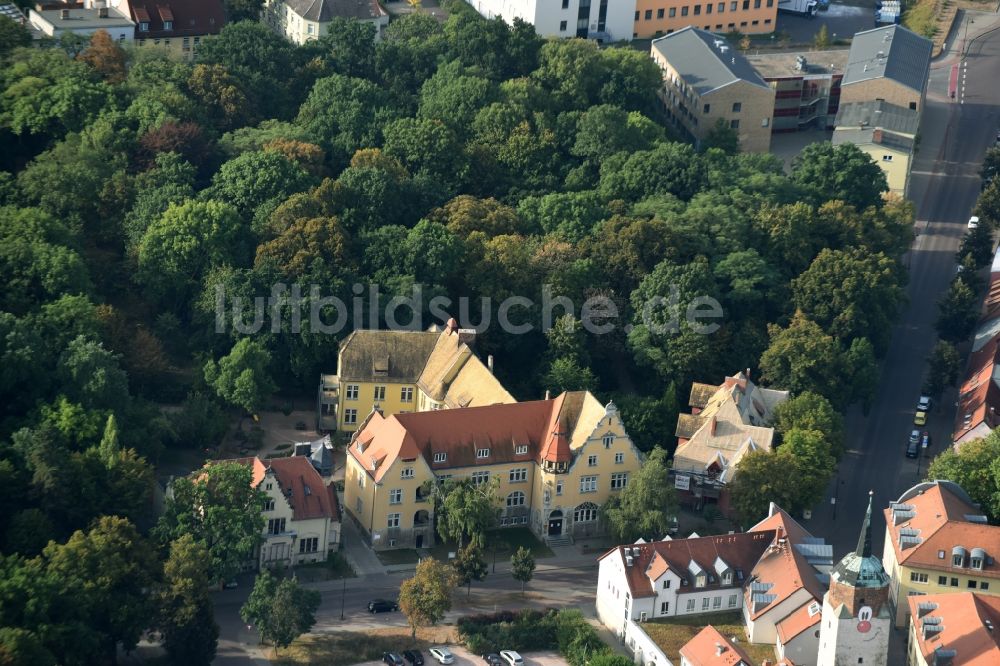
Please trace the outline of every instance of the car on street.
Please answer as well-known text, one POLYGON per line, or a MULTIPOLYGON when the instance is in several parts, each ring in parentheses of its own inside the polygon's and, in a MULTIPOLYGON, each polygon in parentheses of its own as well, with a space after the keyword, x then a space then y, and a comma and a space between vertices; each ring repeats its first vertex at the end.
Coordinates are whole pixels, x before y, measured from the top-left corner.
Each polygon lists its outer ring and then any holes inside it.
POLYGON ((922 435, 921 440, 921 448, 925 449, 929 448, 931 443, 931 439, 929 433, 925 431, 922 435))
POLYGON ((524 666, 523 658, 516 651, 510 650, 501 650, 499 654, 502 659, 510 666, 524 666))
POLYGON ((392 652, 385 652, 382 657, 382 661, 389 666, 405 666, 404 660, 398 653, 392 652))
POLYGON ((423 656, 419 650, 414 649, 412 650, 406 650, 401 654, 407 662, 413 666, 423 666, 424 662, 423 656))
POLYGON ((482 655, 484 662, 489 666, 503 666, 504 662, 503 662, 498 654, 494 653, 489 653, 482 655))
POLYGON ((906 449, 906 457, 911 458, 915 458, 918 456, 920 436, 920 432, 917 430, 913 430, 910 435, 906 449))
POLYGON ((932 401, 929 396, 922 395, 919 399, 917 405, 917 411, 929 412, 931 408, 932 401))
POLYGON ((447 647, 442 647, 431 647, 428 651, 432 658, 441 664, 449 665, 454 663, 454 656, 447 647))
POLYGON ((924 411, 916 411, 914 418, 914 424, 920 426, 926 425, 927 420, 927 413, 924 411))
POLYGON ((967 225, 969 230, 974 230, 978 228, 979 224, 979 216, 972 216, 969 220, 967 225))
POLYGON ((368 603, 367 608, 370 613, 375 614, 382 612, 398 611, 398 604, 395 602, 383 599, 374 599, 368 603))

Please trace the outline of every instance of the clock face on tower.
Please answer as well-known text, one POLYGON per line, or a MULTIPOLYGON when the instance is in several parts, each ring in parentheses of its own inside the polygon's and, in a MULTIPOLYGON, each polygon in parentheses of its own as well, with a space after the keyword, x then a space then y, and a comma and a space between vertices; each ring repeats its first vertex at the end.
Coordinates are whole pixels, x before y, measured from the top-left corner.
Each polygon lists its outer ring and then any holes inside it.
POLYGON ((867 606, 862 606, 858 612, 858 622, 857 631, 864 634, 869 632, 872 626, 870 621, 873 613, 871 607, 867 606))

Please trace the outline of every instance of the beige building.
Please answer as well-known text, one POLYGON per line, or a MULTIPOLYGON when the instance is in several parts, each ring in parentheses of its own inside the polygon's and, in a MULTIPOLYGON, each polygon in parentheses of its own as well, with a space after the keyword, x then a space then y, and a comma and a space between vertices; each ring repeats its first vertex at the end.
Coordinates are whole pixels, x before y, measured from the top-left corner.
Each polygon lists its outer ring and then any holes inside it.
POLYGON ((325 485, 307 456, 294 456, 274 459, 244 458, 220 462, 236 462, 251 467, 253 474, 252 484, 268 496, 262 509, 266 521, 260 544, 255 555, 255 566, 263 568, 284 567, 325 561, 329 553, 338 551, 340 543, 340 512, 334 484, 325 485))
POLYGON ((835 122, 836 128, 832 137, 832 144, 853 143, 870 157, 885 173, 890 192, 906 197, 916 143, 916 136, 919 129, 920 112, 880 100, 865 102, 850 102, 841 106, 835 122))
POLYGON ((300 44, 321 38, 328 34, 330 24, 336 18, 350 19, 374 24, 376 31, 374 40, 379 41, 389 22, 389 15, 376 0, 264 0, 261 16, 264 23, 293 43, 300 44))
POLYGON ((222 0, 172 0, 168 3, 151 0, 107 0, 108 4, 114 5, 129 14, 135 24, 134 45, 141 48, 152 47, 162 49, 177 59, 186 60, 194 59, 203 41, 219 33, 227 21, 222 0))
POLYGON ((658 94, 665 113, 673 125, 689 136, 699 145, 719 122, 737 132, 741 150, 748 152, 767 152, 770 146, 771 124, 776 94, 746 59, 720 36, 690 26, 652 41, 651 56, 662 70, 664 83, 658 94))
POLYGON ((725 486, 732 482, 742 458, 751 451, 772 449, 774 430, 770 426, 775 407, 788 398, 788 392, 759 387, 751 381, 748 370, 726 378, 722 385, 692 384, 689 402, 692 414, 679 414, 675 435, 679 438, 672 465, 672 472, 682 502, 698 508, 708 503, 718 503, 721 511, 728 512, 729 504, 725 486))
POLYGON ((979 593, 966 592, 953 594, 940 594, 911 597, 907 600, 910 610, 907 656, 907 666, 995 666, 1000 663, 1000 597, 983 595, 979 593))
POLYGON ((352 438, 348 448, 345 475, 345 508, 377 549, 432 546, 435 540, 433 504, 429 501, 428 486, 449 479, 470 479, 476 485, 498 480, 499 526, 525 525, 548 541, 569 542, 573 537, 600 534, 599 507, 624 487, 641 466, 641 454, 633 445, 614 405, 601 406, 589 392, 567 392, 553 399, 528 402, 389 415, 373 411, 352 438))
POLYGON ((980 509, 956 483, 942 480, 918 484, 904 493, 884 511, 887 526, 883 554, 883 565, 891 580, 889 595, 896 627, 906 626, 910 612, 909 597, 976 591, 980 595, 1000 595, 1000 567, 995 559, 1000 551, 1000 527, 988 525, 980 509))
POLYGON ((338 358, 338 374, 321 376, 318 398, 318 427, 322 430, 354 431, 376 407, 385 415, 516 402, 493 375, 492 356, 484 366, 473 350, 476 334, 473 329, 460 329, 452 318, 442 330, 418 331, 356 330, 341 343, 338 358))
POLYGON ((853 102, 872 102, 881 100, 902 108, 923 112, 933 42, 898 25, 890 25, 858 33, 854 35, 841 87, 841 106, 853 102))

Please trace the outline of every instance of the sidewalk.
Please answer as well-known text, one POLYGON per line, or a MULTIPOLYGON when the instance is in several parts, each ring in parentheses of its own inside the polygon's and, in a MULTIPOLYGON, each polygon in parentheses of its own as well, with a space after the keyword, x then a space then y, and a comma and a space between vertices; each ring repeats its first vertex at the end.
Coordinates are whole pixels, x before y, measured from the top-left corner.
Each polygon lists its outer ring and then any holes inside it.
POLYGON ((341 553, 354 570, 356 575, 360 578, 371 576, 384 576, 387 572, 386 568, 367 544, 363 536, 358 530, 352 519, 346 517, 342 522, 341 534, 342 538, 342 544, 341 553))

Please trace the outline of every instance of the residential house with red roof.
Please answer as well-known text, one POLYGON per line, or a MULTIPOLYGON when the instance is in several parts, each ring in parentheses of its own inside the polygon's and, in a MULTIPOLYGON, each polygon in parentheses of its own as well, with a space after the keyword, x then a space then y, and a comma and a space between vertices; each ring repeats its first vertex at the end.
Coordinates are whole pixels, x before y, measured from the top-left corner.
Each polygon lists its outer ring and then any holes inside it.
POLYGON ((885 510, 886 530, 882 559, 884 568, 890 577, 889 598, 896 628, 906 626, 911 609, 906 599, 913 597, 975 591, 982 596, 1000 596, 1000 564, 995 560, 1000 554, 1000 527, 989 525, 979 506, 973 502, 960 486, 950 481, 939 480, 919 483, 905 492, 885 510))
POLYGON ((1000 249, 998 249, 993 261, 982 316, 974 336, 967 369, 959 388, 958 406, 952 439, 956 448, 969 441, 986 437, 1000 422, 1000 331, 1000 249))
POLYGON ((907 599, 910 618, 907 662, 908 666, 995 666, 1000 663, 1000 598, 975 592, 913 596, 907 599))
POLYGON ((604 531, 599 519, 600 506, 624 487, 641 466, 642 456, 629 437, 614 403, 603 406, 588 392, 565 392, 556 398, 518 403, 463 407, 387 415, 373 409, 348 444, 345 477, 345 509, 377 549, 432 546, 434 542, 434 508, 426 491, 427 485, 451 479, 468 479, 478 485, 498 480, 499 526, 525 525, 550 542, 567 543, 575 537, 593 536, 604 531))
POLYGON ((680 649, 681 666, 756 666, 743 647, 722 634, 713 625, 708 625, 680 649))
POLYGON ((129 15, 134 23, 134 45, 141 48, 154 47, 164 49, 174 57, 185 60, 193 60, 203 40, 219 33, 227 21, 222 0, 107 0, 109 6, 114 7, 129 15))
POLYGON ((739 611, 744 615, 749 642, 774 645, 778 655, 803 666, 815 664, 818 645, 819 604, 826 589, 826 574, 832 565, 832 548, 811 534, 772 502, 768 517, 745 533, 639 543, 617 547, 600 557, 596 607, 601 622, 627 643, 643 641, 633 623, 664 617, 739 611))
POLYGON ((261 542, 255 557, 256 566, 268 568, 325 561, 329 553, 338 551, 340 542, 340 510, 334 484, 326 485, 308 458, 303 456, 263 459, 256 457, 217 462, 236 462, 251 467, 253 474, 252 484, 267 495, 262 511, 266 520, 261 542))
POLYGON ((751 381, 749 369, 724 380, 723 385, 692 384, 689 401, 692 413, 679 415, 675 433, 678 443, 673 460, 672 471, 681 502, 700 510, 705 504, 717 503, 724 514, 729 513, 729 499, 726 487, 737 476, 739 463, 746 454, 758 450, 771 451, 775 432, 770 426, 775 407, 788 398, 788 392, 759 387, 751 381))

